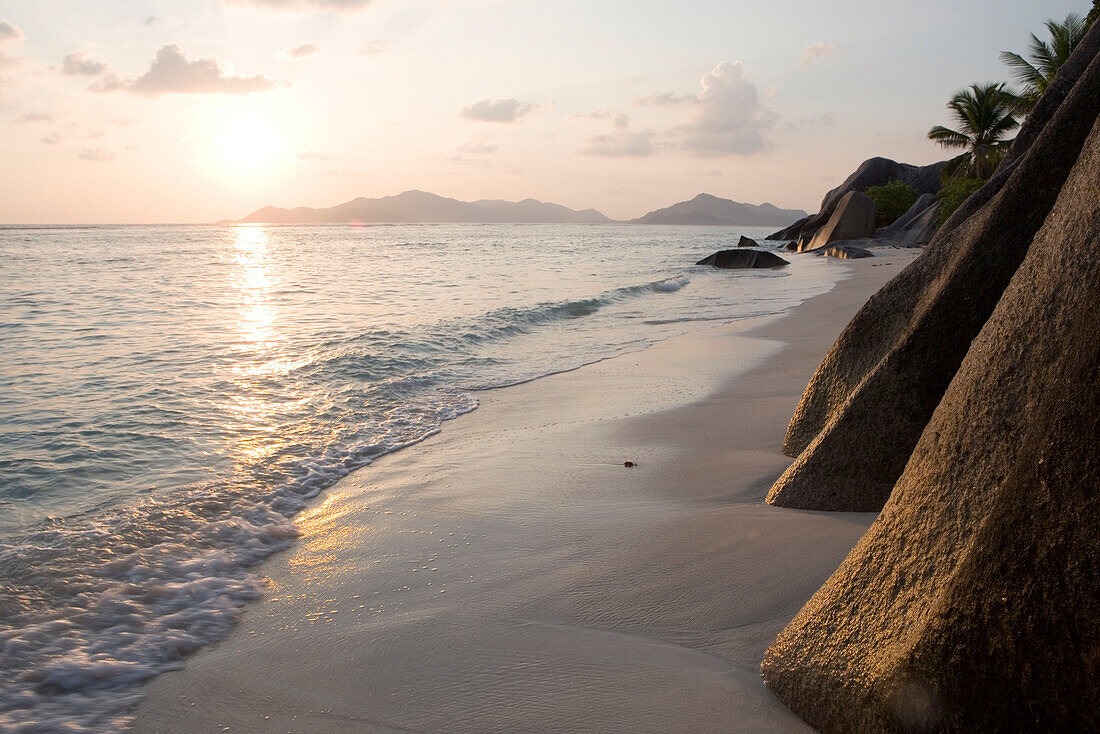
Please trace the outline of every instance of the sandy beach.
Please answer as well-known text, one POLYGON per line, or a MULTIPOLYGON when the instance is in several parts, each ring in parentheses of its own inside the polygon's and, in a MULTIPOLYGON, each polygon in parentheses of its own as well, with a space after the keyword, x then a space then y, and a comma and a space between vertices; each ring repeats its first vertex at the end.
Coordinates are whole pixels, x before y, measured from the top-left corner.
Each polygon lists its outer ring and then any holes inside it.
POLYGON ((633 732, 810 731, 763 687, 758 668, 766 647, 842 560, 874 518, 873 514, 800 512, 767 506, 762 499, 790 460, 778 452, 789 417, 821 357, 862 303, 919 252, 887 249, 871 259, 834 263, 846 275, 836 288, 781 316, 741 322, 666 340, 649 349, 518 386, 482 393, 478 411, 445 424, 440 434, 346 477, 297 518, 303 536, 295 546, 258 569, 271 583, 265 598, 249 608, 230 638, 189 658, 184 669, 155 679, 136 715, 135 732, 359 732, 628 731, 633 732))

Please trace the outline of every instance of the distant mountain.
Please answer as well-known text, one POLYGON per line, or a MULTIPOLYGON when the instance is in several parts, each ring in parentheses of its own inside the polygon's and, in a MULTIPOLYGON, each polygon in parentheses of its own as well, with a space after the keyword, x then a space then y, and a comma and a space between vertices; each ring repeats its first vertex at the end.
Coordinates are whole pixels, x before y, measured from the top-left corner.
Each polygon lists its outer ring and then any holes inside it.
POLYGON ((527 199, 519 202, 511 202, 500 200, 484 200, 465 202, 421 191, 412 190, 393 196, 371 199, 361 197, 327 209, 300 207, 292 209, 265 206, 238 221, 244 223, 390 223, 607 223, 611 220, 594 209, 578 211, 556 204, 527 199))
POLYGON ((636 224, 705 225, 766 226, 785 226, 808 215, 802 210, 786 210, 780 209, 769 203, 758 205, 747 204, 720 198, 707 194, 700 194, 689 201, 681 202, 665 208, 652 211, 641 217, 630 221, 636 224))

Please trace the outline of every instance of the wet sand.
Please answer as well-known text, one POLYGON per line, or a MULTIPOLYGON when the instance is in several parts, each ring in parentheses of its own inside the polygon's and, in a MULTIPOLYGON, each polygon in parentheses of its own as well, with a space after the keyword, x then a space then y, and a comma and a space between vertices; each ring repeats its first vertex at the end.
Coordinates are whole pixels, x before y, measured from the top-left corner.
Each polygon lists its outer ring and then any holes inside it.
POLYGON ((384 458, 341 481, 298 518, 303 537, 294 548, 258 569, 272 584, 265 599, 250 607, 232 637, 189 658, 185 669, 154 680, 136 716, 135 732, 340 732, 713 732, 810 731, 763 687, 757 668, 767 645, 840 562, 874 518, 872 514, 802 512, 770 507, 762 499, 790 460, 778 451, 790 415, 819 360, 860 305, 918 252, 887 249, 874 258, 834 263, 849 276, 834 289, 779 317, 742 322, 671 339, 646 350, 518 386, 481 394, 482 407, 415 447, 384 458))

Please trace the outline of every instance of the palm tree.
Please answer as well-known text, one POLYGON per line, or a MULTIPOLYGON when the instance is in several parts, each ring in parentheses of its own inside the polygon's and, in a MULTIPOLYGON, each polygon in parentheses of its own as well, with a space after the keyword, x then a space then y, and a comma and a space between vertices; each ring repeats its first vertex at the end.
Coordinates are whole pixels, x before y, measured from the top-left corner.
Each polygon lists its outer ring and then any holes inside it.
POLYGON ((1032 109, 1059 69, 1068 59, 1074 49, 1088 31, 1089 23, 1076 14, 1069 14, 1061 24, 1053 20, 1048 20, 1045 25, 1052 39, 1048 42, 1040 40, 1035 34, 1031 34, 1031 40, 1028 46, 1027 58, 1018 53, 1001 51, 1001 61, 1012 69, 1018 83, 1022 85, 1022 90, 1017 95, 1016 109, 1025 115, 1032 109))
POLYGON ((1005 90, 1003 83, 995 84, 975 84, 956 93, 947 106, 957 123, 957 131, 937 125, 928 132, 927 137, 946 148, 965 148, 965 152, 961 157, 959 171, 972 177, 985 179, 992 175, 1011 141, 1005 139, 1007 134, 1019 127, 1019 123, 1012 111, 1013 96, 1005 90))

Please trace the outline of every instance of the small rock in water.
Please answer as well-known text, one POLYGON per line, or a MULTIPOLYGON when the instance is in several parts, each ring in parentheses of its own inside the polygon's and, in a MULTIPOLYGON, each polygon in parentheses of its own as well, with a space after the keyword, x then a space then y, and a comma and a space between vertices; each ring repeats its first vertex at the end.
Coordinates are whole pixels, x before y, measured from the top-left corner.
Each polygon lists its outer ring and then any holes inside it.
POLYGON ((630 461, 625 461, 624 463, 624 467, 629 468, 635 467, 636 465, 634 462, 630 461))

